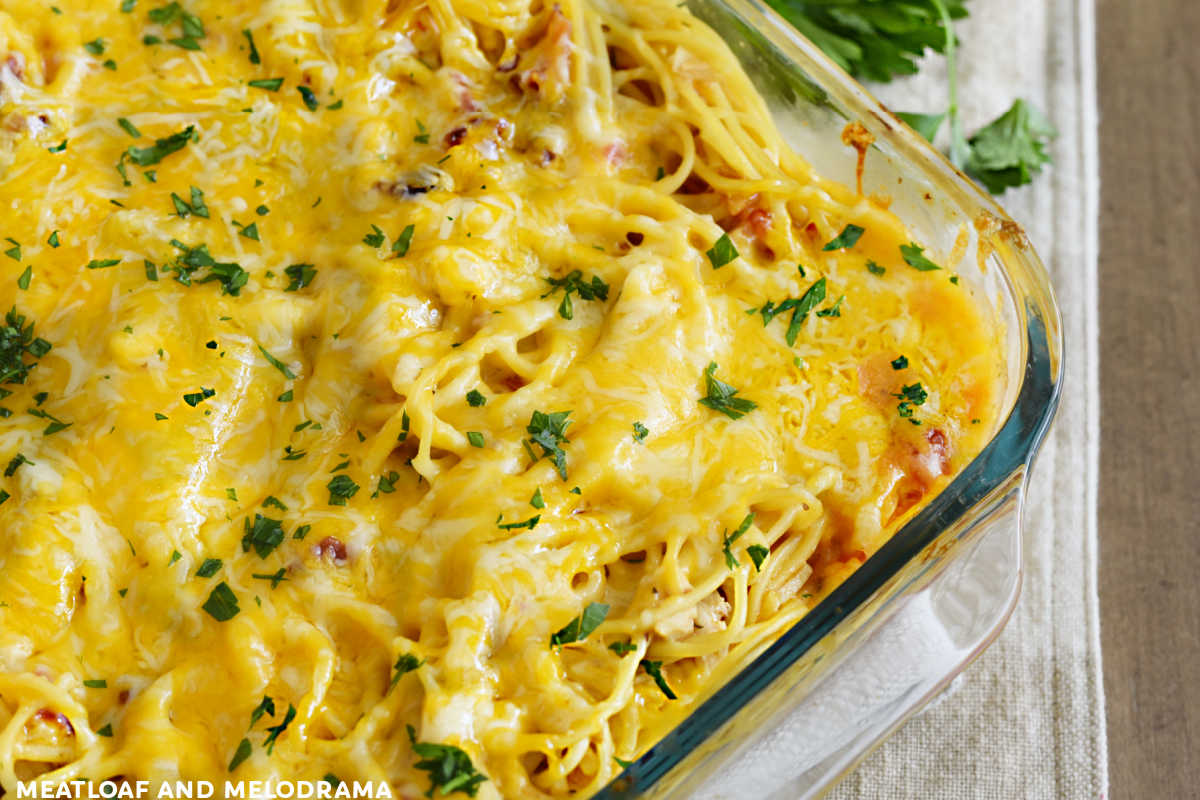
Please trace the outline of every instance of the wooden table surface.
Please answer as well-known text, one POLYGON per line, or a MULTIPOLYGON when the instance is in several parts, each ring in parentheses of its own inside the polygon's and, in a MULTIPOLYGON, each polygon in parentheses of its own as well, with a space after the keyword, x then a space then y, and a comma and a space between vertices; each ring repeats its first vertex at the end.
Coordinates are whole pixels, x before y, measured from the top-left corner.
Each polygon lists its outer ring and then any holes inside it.
POLYGON ((1099 509, 1102 642, 1107 706, 1112 798, 1200 798, 1200 135, 1200 3, 1195 0, 1097 0, 1102 177, 1100 285, 1101 429, 1101 483, 1099 509))

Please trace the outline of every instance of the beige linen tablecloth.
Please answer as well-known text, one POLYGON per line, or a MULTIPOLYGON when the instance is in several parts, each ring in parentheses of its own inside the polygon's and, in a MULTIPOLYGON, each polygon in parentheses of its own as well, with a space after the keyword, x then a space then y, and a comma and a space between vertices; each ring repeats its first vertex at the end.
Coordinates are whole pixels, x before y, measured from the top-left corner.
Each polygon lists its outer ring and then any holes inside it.
MULTIPOLYGON (((1011 192, 1000 201, 1023 224, 1051 273, 1064 317, 1067 368, 1060 413, 1036 465, 1025 514, 1025 575, 1022 598, 1007 628, 943 699, 905 726, 830 794, 834 798, 907 798, 961 800, 968 798, 1104 798, 1109 790, 1097 595, 1098 376, 1097 295, 1098 158, 1093 0, 970 0, 971 17, 959 24, 962 110, 968 133, 1001 113, 1018 94, 1045 110, 1061 134, 1053 147, 1054 165, 1031 186, 1011 192)), ((894 110, 939 111, 945 107, 945 61, 931 57, 919 76, 872 89, 894 110)))

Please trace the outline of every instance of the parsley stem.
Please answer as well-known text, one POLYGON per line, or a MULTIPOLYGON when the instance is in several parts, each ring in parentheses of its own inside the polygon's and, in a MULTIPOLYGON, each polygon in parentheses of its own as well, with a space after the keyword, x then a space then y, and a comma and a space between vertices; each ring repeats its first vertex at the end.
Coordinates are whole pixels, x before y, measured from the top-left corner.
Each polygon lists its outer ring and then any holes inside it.
POLYGON ((969 149, 958 112, 958 80, 956 62, 956 53, 957 39, 952 18, 943 0, 931 0, 941 18, 946 37, 945 44, 945 56, 947 60, 947 69, 949 88, 949 97, 948 116, 951 136, 950 159, 956 168, 964 170, 968 157, 969 149))

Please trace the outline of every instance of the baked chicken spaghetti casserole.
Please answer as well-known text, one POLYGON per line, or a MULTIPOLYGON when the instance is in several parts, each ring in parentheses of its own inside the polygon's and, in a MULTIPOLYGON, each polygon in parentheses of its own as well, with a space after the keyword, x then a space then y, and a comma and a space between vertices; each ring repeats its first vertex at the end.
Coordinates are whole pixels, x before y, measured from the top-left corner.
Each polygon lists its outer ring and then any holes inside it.
MULTIPOLYGON (((12 796, 28 780, 377 781, 397 796, 584 797, 599 790, 836 587, 979 451, 995 423, 1002 366, 999 327, 952 268, 961 254, 925 251, 879 197, 821 179, 781 138, 762 99, 719 36, 669 0, 0 0, 0 418, 0 786, 12 796)), ((846 129, 846 159, 861 157, 870 142, 855 125, 846 129)))

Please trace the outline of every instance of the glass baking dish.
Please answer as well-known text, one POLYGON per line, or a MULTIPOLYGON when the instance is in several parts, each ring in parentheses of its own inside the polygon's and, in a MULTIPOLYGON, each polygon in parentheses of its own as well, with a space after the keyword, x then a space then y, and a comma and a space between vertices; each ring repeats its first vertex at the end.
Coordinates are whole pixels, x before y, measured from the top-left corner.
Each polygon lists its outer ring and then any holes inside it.
POLYGON ((770 9, 756 0, 689 0, 688 7, 724 38, 766 99, 785 138, 824 176, 853 186, 857 156, 840 139, 846 123, 861 122, 876 138, 865 162, 864 191, 890 196, 893 208, 913 234, 940 257, 962 253, 961 263, 950 264, 975 294, 989 304, 1004 334, 1007 374, 998 422, 988 445, 954 481, 839 587, 729 682, 716 688, 678 726, 598 794, 597 798, 811 797, 829 789, 896 728, 936 696, 997 636, 1015 605, 1021 582, 1020 512, 1031 464, 1056 408, 1063 370, 1061 325, 1048 276, 1021 230, 998 206, 770 9))

